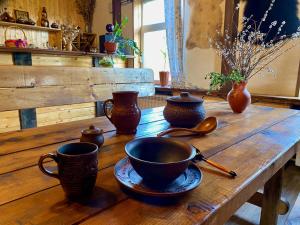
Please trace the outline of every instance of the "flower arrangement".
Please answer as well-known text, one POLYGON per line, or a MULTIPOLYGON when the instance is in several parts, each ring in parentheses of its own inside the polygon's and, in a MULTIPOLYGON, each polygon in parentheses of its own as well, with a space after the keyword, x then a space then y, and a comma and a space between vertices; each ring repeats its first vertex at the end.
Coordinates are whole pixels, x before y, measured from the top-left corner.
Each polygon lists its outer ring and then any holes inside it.
MULTIPOLYGON (((217 40, 209 39, 210 46, 216 49, 217 54, 223 57, 227 64, 231 68, 232 72, 226 75, 216 72, 212 72, 206 75, 206 79, 210 79, 210 90, 219 90, 226 82, 238 83, 242 81, 247 81, 259 73, 265 70, 269 72, 273 72, 269 65, 273 61, 297 45, 298 44, 292 41, 300 36, 300 27, 297 28, 297 32, 290 35, 285 35, 282 31, 287 22, 283 21, 281 22, 273 21, 269 26, 269 30, 265 33, 261 32, 261 26, 266 20, 276 1, 272 0, 262 19, 258 22, 252 19, 253 16, 243 18, 243 30, 234 38, 230 37, 228 30, 225 30, 224 34, 217 30, 218 38, 217 40), (270 33, 275 31, 275 37, 270 39, 270 33)), ((239 10, 239 5, 237 5, 236 10, 239 10)))
POLYGON ((62 31, 63 41, 66 46, 66 50, 68 51, 72 51, 72 43, 79 34, 80 30, 80 28, 78 27, 66 25, 62 25, 61 27, 62 31))

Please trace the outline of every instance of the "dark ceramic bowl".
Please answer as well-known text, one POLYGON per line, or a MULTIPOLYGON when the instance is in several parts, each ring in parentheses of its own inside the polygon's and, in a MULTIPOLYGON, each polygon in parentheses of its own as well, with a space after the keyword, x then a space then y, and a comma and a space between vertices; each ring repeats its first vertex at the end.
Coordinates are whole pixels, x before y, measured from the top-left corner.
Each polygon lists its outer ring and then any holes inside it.
POLYGON ((190 160, 194 158, 196 154, 196 150, 190 145, 184 142, 179 141, 174 139, 167 138, 151 137, 146 138, 141 138, 133 140, 126 144, 125 150, 133 167, 138 174, 142 177, 145 182, 157 185, 166 184, 170 183, 180 176, 187 168, 190 160))

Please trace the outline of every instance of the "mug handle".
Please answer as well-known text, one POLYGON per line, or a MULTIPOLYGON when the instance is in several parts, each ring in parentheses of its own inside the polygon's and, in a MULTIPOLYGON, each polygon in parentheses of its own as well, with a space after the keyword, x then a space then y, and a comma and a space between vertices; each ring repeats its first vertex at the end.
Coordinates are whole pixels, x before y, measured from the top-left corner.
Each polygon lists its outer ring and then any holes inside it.
POLYGON ((108 116, 107 108, 107 104, 110 103, 114 104, 114 103, 113 99, 109 99, 105 101, 104 100, 103 106, 103 110, 105 115, 110 121, 111 122, 113 123, 111 119, 111 116, 108 116))
POLYGON ((43 162, 46 158, 50 158, 54 160, 57 164, 58 159, 57 161, 57 156, 55 154, 49 153, 48 154, 42 155, 39 160, 38 165, 40 169, 44 174, 49 176, 52 177, 59 179, 59 174, 55 173, 52 172, 44 168, 43 163, 43 162))

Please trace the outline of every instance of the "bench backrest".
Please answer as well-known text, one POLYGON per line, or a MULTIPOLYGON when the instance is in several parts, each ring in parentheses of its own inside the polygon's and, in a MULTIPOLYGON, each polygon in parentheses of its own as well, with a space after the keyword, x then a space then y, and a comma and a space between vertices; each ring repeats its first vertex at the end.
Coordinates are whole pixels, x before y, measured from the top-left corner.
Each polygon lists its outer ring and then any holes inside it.
POLYGON ((153 71, 150 69, 97 68, 65 67, 33 66, 0 66, 0 112, 3 111, 33 108, 64 105, 69 104, 92 102, 102 101, 111 98, 112 91, 134 90, 139 92, 139 97, 155 95, 153 71))
POLYGON ((155 92, 153 71, 151 69, 111 68, 105 68, 65 67, 40 66, 0 66, 0 112, 14 110, 18 110, 21 129, 36 127, 37 121, 36 108, 76 104, 81 103, 95 102, 95 116, 103 116, 103 101, 112 97, 112 92, 117 91, 131 91, 129 90, 139 91, 139 97, 152 96, 155 92))

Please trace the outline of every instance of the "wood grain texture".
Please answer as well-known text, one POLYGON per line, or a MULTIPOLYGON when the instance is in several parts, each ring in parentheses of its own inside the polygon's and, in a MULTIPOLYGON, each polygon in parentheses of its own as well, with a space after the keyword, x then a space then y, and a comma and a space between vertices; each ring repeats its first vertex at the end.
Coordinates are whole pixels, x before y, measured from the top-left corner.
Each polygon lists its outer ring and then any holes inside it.
MULTIPOLYGON (((220 126, 217 131, 203 138, 196 137, 182 138, 182 140, 195 145, 209 155, 210 150, 218 146, 223 146, 222 150, 213 154, 210 159, 236 171, 239 175, 234 179, 230 179, 212 168, 202 163, 198 163, 204 174, 203 181, 199 187, 173 204, 165 205, 150 204, 137 199, 130 195, 124 194, 113 177, 113 165, 120 159, 126 155, 123 150, 126 142, 137 136, 152 136, 169 127, 161 115, 162 108, 144 111, 142 121, 136 136, 116 136, 114 129, 104 117, 85 121, 69 123, 63 126, 58 125, 32 129, 25 132, 13 132, 0 137, 1 148, 0 169, 0 194, 1 198, 0 215, 0 221, 6 224, 24 223, 61 224, 81 223, 88 224, 99 224, 99 221, 104 221, 108 224, 202 224, 217 225, 222 224, 246 201, 279 170, 295 153, 297 144, 300 138, 300 116, 297 111, 285 109, 275 109, 255 106, 251 106, 244 114, 231 114, 227 104, 217 103, 209 103, 207 107, 208 115, 218 115, 220 126), (67 201, 58 182, 43 175, 36 167, 36 162, 38 155, 48 151, 54 151, 56 147, 66 141, 73 141, 78 138, 79 130, 94 120, 97 127, 105 128, 106 133, 105 146, 99 155, 100 167, 96 188, 92 197, 79 202, 67 201), (236 138, 240 135, 246 138, 236 138)), ((49 161, 48 166, 53 169, 53 164, 49 161)))
POLYGON ((0 85, 0 101, 6 104, 1 104, 0 111, 6 111, 10 110, 53 106, 80 103, 93 102, 111 98, 113 91, 126 91, 130 90, 139 91, 139 97, 154 95, 154 86, 153 81, 154 79, 152 70, 146 69, 109 69, 99 68, 49 67, 1 66, 0 80, 3 80, 0 85))
POLYGON ((79 26, 84 29, 84 21, 81 15, 78 14, 77 11, 75 0, 67 0, 63 1, 55 0, 25 0, 21 1, 15 0, 10 0, 8 1, 2 1, 0 4, 0 8, 7 7, 10 12, 13 12, 14 9, 21 10, 29 12, 30 18, 37 22, 37 25, 40 25, 42 7, 46 7, 50 24, 55 21, 59 21, 59 24, 71 24, 79 26))
POLYGON ((0 56, 0 65, 13 65, 12 56, 11 54, 5 53, 1 53, 0 56))
POLYGON ((32 62, 33 66, 64 66, 69 67, 92 67, 92 59, 91 57, 81 56, 76 57, 60 56, 39 55, 32 55, 32 62))

